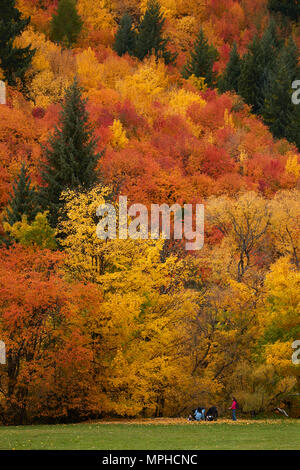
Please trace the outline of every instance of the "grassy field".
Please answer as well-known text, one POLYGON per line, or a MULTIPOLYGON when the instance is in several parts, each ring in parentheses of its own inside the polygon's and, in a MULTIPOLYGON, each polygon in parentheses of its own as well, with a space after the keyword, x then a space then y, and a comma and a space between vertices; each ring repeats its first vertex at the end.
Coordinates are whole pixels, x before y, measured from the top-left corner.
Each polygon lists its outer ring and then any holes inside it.
POLYGON ((0 427, 0 450, 33 450, 41 449, 52 450, 174 450, 230 449, 257 450, 287 450, 300 449, 300 421, 290 420, 239 421, 235 423, 223 420, 215 423, 190 423, 179 419, 168 420, 121 422, 106 422, 60 425, 49 425, 0 427))

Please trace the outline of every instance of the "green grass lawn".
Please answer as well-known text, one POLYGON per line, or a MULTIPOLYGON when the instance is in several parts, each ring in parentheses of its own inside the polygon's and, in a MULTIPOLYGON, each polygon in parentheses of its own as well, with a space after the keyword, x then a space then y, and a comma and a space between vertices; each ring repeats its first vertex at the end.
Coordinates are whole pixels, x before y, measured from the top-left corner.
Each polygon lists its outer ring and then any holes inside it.
POLYGON ((12 449, 19 450, 45 449, 50 450, 146 450, 183 450, 220 449, 279 450, 300 449, 300 421, 292 420, 253 422, 249 421, 233 423, 225 422, 210 423, 150 424, 90 423, 62 425, 48 425, 0 427, 0 450, 6 450, 12 449))

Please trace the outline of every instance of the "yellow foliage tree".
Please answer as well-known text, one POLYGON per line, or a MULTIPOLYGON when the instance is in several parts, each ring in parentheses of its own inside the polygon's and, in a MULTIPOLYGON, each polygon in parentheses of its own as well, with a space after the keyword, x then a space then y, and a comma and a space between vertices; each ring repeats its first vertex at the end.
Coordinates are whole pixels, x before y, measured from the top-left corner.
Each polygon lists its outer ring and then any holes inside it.
POLYGON ((89 48, 80 53, 76 56, 77 68, 78 77, 82 86, 88 91, 91 89, 97 89, 100 82, 101 67, 99 63, 96 58, 95 54, 91 48, 89 48))
POLYGON ((15 240, 19 241, 22 245, 27 246, 33 246, 38 247, 42 249, 57 249, 57 244, 55 238, 55 230, 51 228, 48 222, 47 217, 47 212, 42 213, 38 213, 36 216, 34 221, 30 224, 28 223, 26 215, 22 217, 22 222, 16 222, 12 227, 8 223, 4 223, 4 227, 5 231, 11 235, 15 240))
POLYGON ((272 266, 269 273, 267 274, 265 282, 265 293, 261 310, 259 316, 259 321, 264 340, 264 356, 267 364, 272 364, 281 376, 287 378, 293 378, 298 380, 298 389, 300 385, 300 375, 299 366, 292 363, 292 353, 293 355, 292 343, 300 338, 300 320, 299 316, 300 308, 300 273, 291 263, 287 257, 278 259, 272 266))
POLYGON ((278 328, 282 329, 283 334, 290 332, 292 328, 300 327, 299 311, 300 307, 300 273, 291 263, 288 258, 284 257, 275 262, 271 267, 270 272, 266 275, 265 286, 266 291, 265 300, 266 310, 261 315, 261 324, 266 328, 276 324, 278 328))
POLYGON ((123 57, 119 57, 111 56, 106 59, 100 66, 100 71, 99 76, 102 84, 109 88, 115 89, 116 83, 132 73, 133 67, 131 63, 127 58, 123 57))
POLYGON ((175 45, 183 51, 188 51, 192 49, 195 38, 198 31, 198 23, 195 17, 190 15, 186 15, 175 19, 173 21, 171 32, 172 30, 172 38, 175 45))
POLYGON ((66 273, 72 278, 93 282, 101 286, 103 293, 103 300, 101 308, 103 323, 100 334, 107 347, 107 352, 98 359, 104 363, 101 381, 106 391, 108 411, 124 415, 135 415, 144 411, 151 414, 159 414, 166 409, 171 411, 182 406, 183 400, 189 407, 202 383, 208 394, 219 388, 209 375, 204 377, 195 375, 191 387, 190 374, 192 366, 191 352, 185 346, 187 338, 186 322, 196 315, 196 306, 201 304, 202 298, 199 292, 185 288, 186 279, 194 277, 191 274, 194 263, 193 259, 180 260, 175 256, 169 256, 163 261, 161 256, 164 240, 135 240, 129 239, 101 240, 97 238, 95 212, 99 204, 103 203, 109 191, 107 188, 94 188, 88 192, 70 192, 64 195, 66 218, 61 220, 58 235, 61 231, 65 235, 61 241, 66 253, 66 273), (187 403, 187 392, 190 403, 187 403))
POLYGON ((45 107, 54 102, 58 102, 62 100, 64 96, 66 88, 72 83, 76 69, 75 61, 71 51, 62 50, 61 48, 45 38, 44 34, 35 32, 30 27, 16 40, 17 44, 23 48, 32 43, 32 48, 36 48, 36 53, 33 58, 31 68, 28 73, 31 78, 30 95, 36 106, 45 107))
POLYGON ((162 60, 157 61, 155 57, 153 56, 139 65, 138 69, 131 75, 126 76, 123 80, 118 81, 116 84, 116 88, 121 94, 122 98, 129 98, 135 105, 137 109, 147 115, 149 115, 149 107, 153 101, 163 97, 163 94, 167 89, 169 82, 167 75, 167 68, 162 60))
POLYGON ((236 397, 243 412, 249 412, 253 415, 269 410, 273 410, 278 404, 283 397, 288 393, 292 391, 295 384, 295 378, 289 377, 278 377, 277 371, 274 363, 266 364, 259 364, 255 367, 249 362, 245 361, 238 365, 231 378, 232 393, 236 397))
MULTIPOLYGON (((172 18, 177 16, 177 1, 175 0, 160 0, 161 12, 166 18, 172 18)), ((141 0, 140 5, 140 10, 142 14, 144 14, 147 8, 148 0, 141 0)))
POLYGON ((77 10, 87 27, 97 31, 103 29, 110 29, 116 27, 116 23, 113 16, 111 12, 111 7, 108 0, 99 0, 96 2, 92 2, 89 0, 77 0, 77 10))
POLYGON ((207 220, 214 228, 219 230, 223 236, 223 240, 221 246, 212 255, 212 263, 215 265, 220 263, 219 267, 224 273, 228 272, 229 276, 240 281, 242 280, 247 271, 251 271, 254 253, 259 247, 263 245, 264 238, 269 229, 271 214, 271 210, 269 202, 259 195, 254 192, 245 192, 233 199, 226 196, 216 197, 212 197, 208 200, 207 207, 207 220), (227 258, 226 268, 224 269, 224 260, 227 258))
POLYGON ((189 107, 190 106, 195 103, 197 103, 201 106, 204 107, 206 103, 204 99, 201 98, 198 94, 188 91, 184 89, 176 89, 169 92, 168 99, 169 105, 176 113, 184 115, 189 107))
POLYGON ((300 174, 300 165, 298 162, 298 155, 294 154, 296 155, 290 155, 288 158, 286 165, 286 169, 287 173, 289 173, 295 176, 296 179, 298 179, 300 174))
POLYGON ((300 191, 296 189, 288 191, 279 191, 275 196, 271 203, 272 214, 271 223, 272 239, 275 246, 281 255, 289 255, 298 269, 300 269, 300 191))
POLYGON ((196 77, 193 73, 188 79, 188 81, 200 91, 201 91, 205 92, 207 89, 207 85, 205 82, 205 78, 203 77, 196 77))
POLYGON ((205 100, 201 98, 198 94, 188 91, 184 89, 172 89, 167 95, 166 101, 169 107, 169 113, 171 114, 176 113, 184 116, 186 121, 190 128, 192 133, 198 138, 203 130, 202 126, 194 123, 190 117, 186 116, 187 111, 190 106, 195 103, 199 104, 202 108, 206 104, 205 100))
POLYGON ((111 145, 116 149, 120 149, 124 148, 127 144, 129 140, 126 136, 126 132, 123 128, 122 123, 118 120, 114 119, 112 126, 110 126, 112 133, 111 145))

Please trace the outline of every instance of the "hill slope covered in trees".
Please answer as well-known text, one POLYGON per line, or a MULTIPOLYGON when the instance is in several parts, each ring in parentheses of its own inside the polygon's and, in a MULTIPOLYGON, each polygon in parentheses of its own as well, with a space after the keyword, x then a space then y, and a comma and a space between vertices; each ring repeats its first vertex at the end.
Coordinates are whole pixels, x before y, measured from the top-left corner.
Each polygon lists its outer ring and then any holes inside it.
POLYGON ((299 151, 300 109, 291 104, 292 80, 300 79, 299 66, 300 28, 296 6, 282 10, 274 0, 160 0, 100 0, 94 3, 89 0, 6 0, 6 24, 0 22, 0 76, 7 84, 7 104, 0 106, 0 194, 1 216, 0 279, 0 337, 7 347, 7 364, 0 366, 0 418, 3 422, 72 421, 101 416, 171 416, 183 414, 199 404, 217 404, 221 410, 234 393, 244 412, 266 412, 282 403, 299 417, 299 366, 292 363, 292 344, 300 335, 300 232, 300 158, 299 151), (129 204, 205 204, 205 240, 203 250, 188 253, 181 242, 162 240, 98 240, 96 233, 96 208, 105 201, 117 205, 119 195, 127 195, 129 204), (7 65, 4 58, 13 53, 14 60, 7 65))

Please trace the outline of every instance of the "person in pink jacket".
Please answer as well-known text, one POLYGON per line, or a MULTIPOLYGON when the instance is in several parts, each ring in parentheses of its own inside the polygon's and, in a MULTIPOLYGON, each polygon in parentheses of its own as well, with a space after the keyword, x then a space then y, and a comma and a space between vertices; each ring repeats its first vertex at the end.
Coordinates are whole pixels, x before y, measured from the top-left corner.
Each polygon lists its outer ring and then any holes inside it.
POLYGON ((232 404, 230 408, 228 409, 232 410, 232 417, 233 421, 236 421, 237 420, 236 416, 237 402, 236 398, 234 397, 232 397, 232 404))

